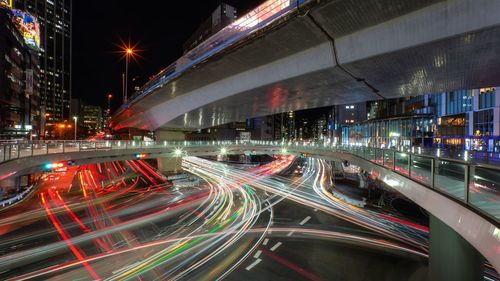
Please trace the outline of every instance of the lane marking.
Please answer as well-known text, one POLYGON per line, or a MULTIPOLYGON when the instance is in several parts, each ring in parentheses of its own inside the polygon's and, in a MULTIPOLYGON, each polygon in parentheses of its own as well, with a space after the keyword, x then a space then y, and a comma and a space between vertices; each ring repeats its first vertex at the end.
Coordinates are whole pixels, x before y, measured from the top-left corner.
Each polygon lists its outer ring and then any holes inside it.
POLYGON ((262 244, 265 246, 268 244, 269 240, 268 238, 265 238, 262 244))
POLYGON ((282 243, 282 242, 279 242, 277 243, 269 250, 274 251, 283 244, 282 243))
POLYGON ((259 259, 258 259, 253 262, 253 263, 246 267, 246 270, 249 271, 263 260, 259 259))
POLYGON ((261 249, 260 251, 259 249, 254 256, 254 258, 258 259, 262 253, 261 249))
POLYGON ((307 216, 305 219, 300 222, 300 225, 303 225, 308 222, 311 218, 310 216, 307 216))
POLYGON ((316 208, 312 211, 317 212, 319 210, 316 208))
POLYGON ((288 233, 287 236, 288 237, 292 236, 295 232, 296 231, 292 231, 288 233))

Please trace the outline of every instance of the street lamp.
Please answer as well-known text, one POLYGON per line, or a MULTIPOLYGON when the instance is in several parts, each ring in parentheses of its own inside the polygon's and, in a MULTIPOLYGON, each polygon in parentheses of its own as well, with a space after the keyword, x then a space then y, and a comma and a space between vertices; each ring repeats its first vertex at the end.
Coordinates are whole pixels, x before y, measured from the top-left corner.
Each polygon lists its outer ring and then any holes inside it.
POLYGON ((74 139, 76 142, 77 138, 77 123, 78 117, 76 116, 73 117, 74 121, 74 139))
POLYGON ((130 58, 133 54, 134 53, 132 49, 131 48, 127 48, 126 51, 126 62, 125 79, 125 88, 124 92, 125 94, 124 99, 124 103, 126 103, 128 98, 128 70, 130 58))
POLYGON ((108 114, 110 114, 110 106, 111 100, 113 96, 110 92, 107 96, 108 100, 108 114))
POLYGON ((127 103, 128 95, 128 71, 130 59, 133 58, 136 54, 135 46, 127 45, 123 44, 122 49, 123 54, 125 58, 126 65, 125 66, 125 73, 123 79, 123 88, 124 86, 123 95, 123 99, 125 105, 127 103))

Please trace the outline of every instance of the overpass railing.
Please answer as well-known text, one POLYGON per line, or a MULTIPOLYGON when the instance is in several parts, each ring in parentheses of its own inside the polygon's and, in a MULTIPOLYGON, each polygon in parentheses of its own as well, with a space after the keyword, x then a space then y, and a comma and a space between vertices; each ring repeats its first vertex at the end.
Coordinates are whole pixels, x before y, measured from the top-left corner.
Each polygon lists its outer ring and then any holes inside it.
MULTIPOLYGON (((395 150, 354 146, 332 146, 321 144, 310 144, 306 145, 297 143, 287 145, 290 149, 298 148, 302 151, 335 151, 352 154, 377 165, 382 166, 412 180, 448 196, 469 206, 497 222, 500 222, 500 166, 480 163, 475 161, 473 153, 467 151, 455 152, 443 151, 436 154, 426 154, 420 149, 416 149, 413 153, 395 150)), ((386 184, 395 186, 401 183, 389 179, 386 184)))
MULTIPOLYGON (((351 146, 333 146, 321 144, 287 143, 272 141, 258 141, 244 142, 240 141, 170 142, 164 141, 154 142, 132 141, 56 141, 12 142, 0 142, 0 164, 9 161, 21 158, 50 154, 92 151, 122 150, 133 149, 138 150, 159 148, 182 152, 182 148, 200 146, 209 146, 221 148, 221 152, 230 150, 233 145, 248 145, 255 148, 262 147, 272 148, 277 153, 285 154, 295 149, 300 152, 330 152, 334 151, 352 154, 377 165, 382 166, 423 185, 428 187, 470 206, 498 222, 500 218, 500 166, 487 164, 475 163, 472 154, 462 152, 456 155, 461 155, 462 160, 455 157, 448 157, 426 154, 419 149, 413 152, 409 152, 385 149, 351 146)), ((388 185, 400 183, 388 181, 388 185)), ((451 154, 442 152, 442 156, 451 154)))
POLYGON ((92 151, 121 150, 148 148, 168 148, 173 149, 192 146, 226 146, 237 143, 229 141, 199 141, 193 142, 183 141, 179 142, 165 141, 119 141, 115 140, 109 141, 78 141, 54 140, 52 141, 12 141, 0 142, 0 164, 9 161, 21 158, 44 155, 62 153, 70 153, 92 151))

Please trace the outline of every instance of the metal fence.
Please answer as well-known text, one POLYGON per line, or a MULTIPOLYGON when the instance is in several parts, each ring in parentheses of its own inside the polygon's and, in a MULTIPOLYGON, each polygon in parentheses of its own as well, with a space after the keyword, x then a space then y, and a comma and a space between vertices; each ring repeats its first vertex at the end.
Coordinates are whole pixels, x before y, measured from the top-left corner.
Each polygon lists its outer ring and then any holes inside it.
MULTIPOLYGON (((419 150, 415 153, 385 149, 350 146, 332 146, 321 144, 287 143, 272 141, 254 141, 246 142, 236 141, 172 142, 162 141, 158 142, 124 141, 37 141, 33 142, 0 142, 0 163, 20 158, 59 153, 69 153, 91 151, 120 150, 135 149, 151 149, 158 148, 181 152, 183 148, 201 146, 231 147, 237 145, 248 145, 255 148, 262 147, 273 148, 280 153, 287 153, 288 149, 296 148, 302 151, 337 151, 355 155, 374 164, 382 166, 430 188, 437 190, 478 210, 498 221, 500 220, 500 166, 476 163, 471 155, 463 158, 468 161, 454 158, 439 157, 434 154, 427 154, 419 150)), ((463 152, 457 155, 464 155, 467 153, 463 152)), ((442 155, 449 155, 443 151, 442 155)))
POLYGON ((450 156, 457 155, 455 159, 442 156, 438 157, 433 153, 426 154, 421 151, 415 153, 386 149, 350 146, 338 146, 334 147, 322 145, 307 145, 293 144, 292 147, 301 147, 305 150, 313 148, 315 150, 332 150, 352 154, 370 162, 384 167, 423 185, 447 195, 468 205, 495 220, 500 222, 500 165, 480 163, 483 159, 476 160, 473 153, 464 151, 450 153, 445 151, 440 154, 450 156))

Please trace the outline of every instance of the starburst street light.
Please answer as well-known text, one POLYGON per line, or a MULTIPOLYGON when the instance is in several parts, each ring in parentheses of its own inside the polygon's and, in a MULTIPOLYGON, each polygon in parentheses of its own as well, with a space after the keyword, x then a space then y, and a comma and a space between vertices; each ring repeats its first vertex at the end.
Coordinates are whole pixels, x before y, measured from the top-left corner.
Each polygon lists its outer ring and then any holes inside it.
POLYGON ((125 59, 126 64, 125 69, 125 73, 123 77, 123 98, 124 104, 127 103, 128 95, 128 73, 129 63, 131 58, 135 60, 137 63, 137 57, 140 57, 139 52, 142 50, 137 49, 138 44, 133 45, 129 42, 130 43, 126 43, 122 41, 120 46, 118 47, 121 49, 120 52, 122 55, 122 59, 125 59))

